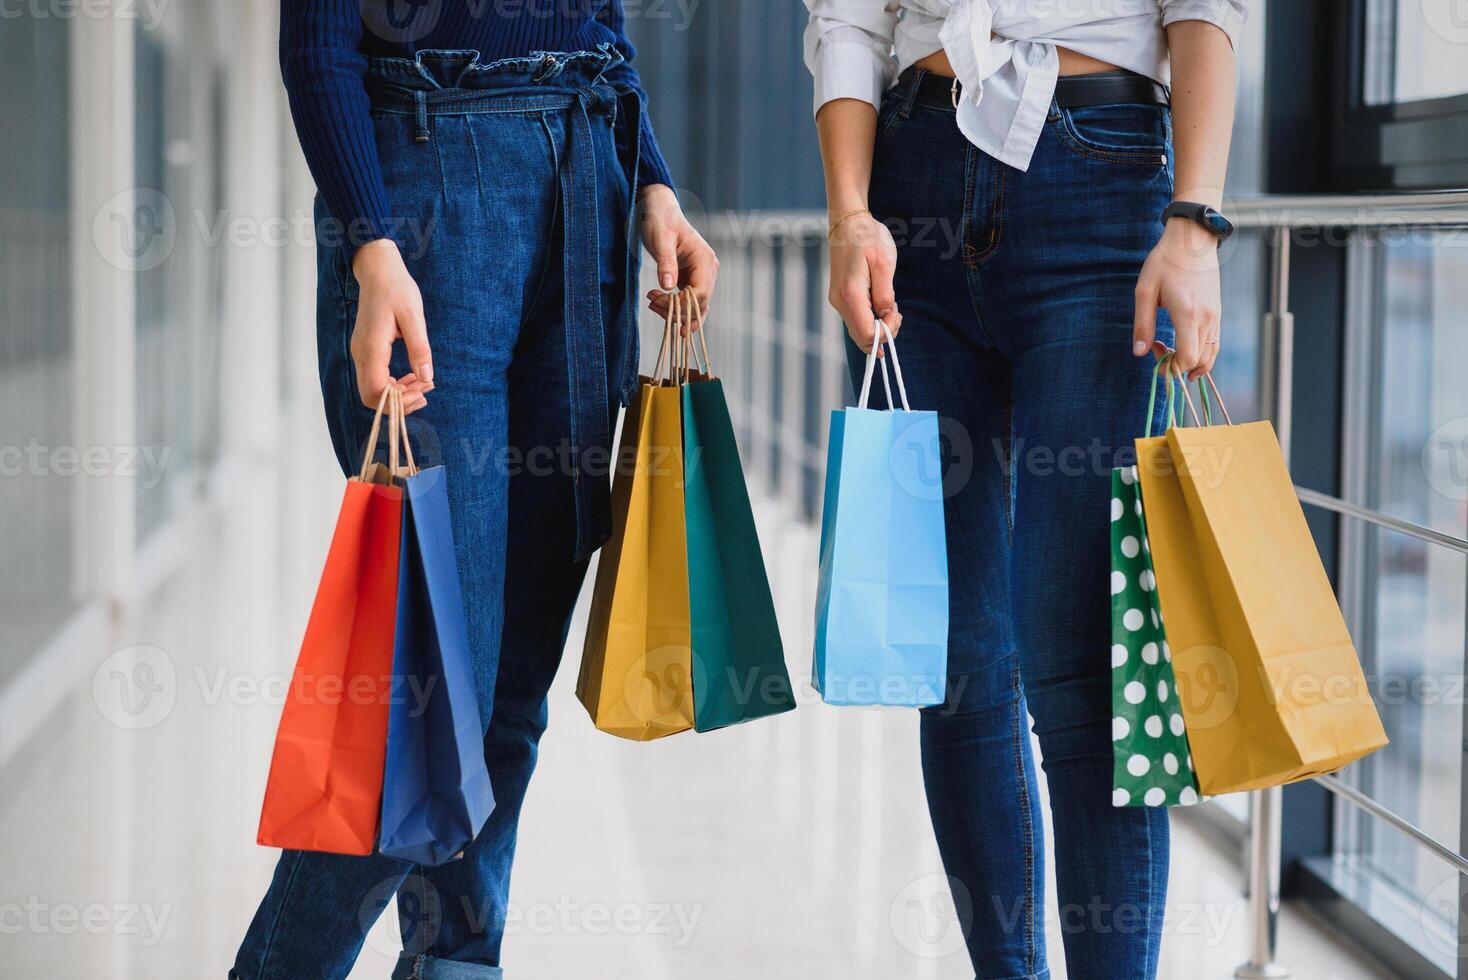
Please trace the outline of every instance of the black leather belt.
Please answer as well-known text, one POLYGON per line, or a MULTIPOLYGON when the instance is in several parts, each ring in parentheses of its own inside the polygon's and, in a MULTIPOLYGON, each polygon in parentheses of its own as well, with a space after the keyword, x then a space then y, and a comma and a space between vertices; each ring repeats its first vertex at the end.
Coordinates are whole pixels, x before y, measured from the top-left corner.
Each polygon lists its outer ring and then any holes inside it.
MULTIPOLYGON (((1127 70, 1114 70, 1091 74, 1063 76, 1057 80, 1054 98, 1062 109, 1115 104, 1145 104, 1170 105, 1170 94, 1168 88, 1142 75, 1127 70)), ((916 75, 917 99, 926 102, 954 100, 956 79, 911 67, 903 73, 900 83, 905 88, 912 84, 916 75)))

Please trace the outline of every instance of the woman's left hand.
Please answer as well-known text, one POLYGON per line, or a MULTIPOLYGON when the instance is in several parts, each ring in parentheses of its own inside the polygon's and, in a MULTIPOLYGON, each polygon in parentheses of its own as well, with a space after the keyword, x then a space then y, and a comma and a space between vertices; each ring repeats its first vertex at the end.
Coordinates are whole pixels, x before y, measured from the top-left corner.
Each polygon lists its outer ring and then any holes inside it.
POLYGON ((1217 238, 1192 221, 1176 218, 1167 221, 1163 236, 1146 259, 1135 290, 1133 353, 1137 356, 1166 352, 1163 346, 1155 342, 1155 324, 1158 307, 1167 309, 1175 329, 1175 363, 1192 381, 1211 371, 1219 352, 1221 309, 1217 238))
MULTIPOLYGON (((640 229, 643 245, 656 264, 659 284, 665 290, 691 287, 698 301, 702 319, 707 314, 718 273, 719 263, 713 250, 686 218, 672 189, 665 184, 651 184, 640 193, 638 204, 640 229)), ((654 290, 648 294, 649 306, 659 316, 667 316, 670 296, 654 290)))

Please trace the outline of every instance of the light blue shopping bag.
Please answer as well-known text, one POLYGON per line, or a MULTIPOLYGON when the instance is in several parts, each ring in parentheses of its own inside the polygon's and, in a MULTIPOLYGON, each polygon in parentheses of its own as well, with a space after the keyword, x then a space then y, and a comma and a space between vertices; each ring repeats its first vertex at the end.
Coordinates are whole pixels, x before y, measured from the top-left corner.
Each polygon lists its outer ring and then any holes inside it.
POLYGON ((947 670, 948 576, 937 413, 910 410, 891 334, 882 324, 888 357, 868 356, 857 407, 832 412, 823 507, 813 678, 815 687, 829 704, 921 707, 943 702, 947 670), (867 408, 875 362, 881 361, 883 383, 892 404, 886 361, 890 359, 903 409, 886 411, 867 408))

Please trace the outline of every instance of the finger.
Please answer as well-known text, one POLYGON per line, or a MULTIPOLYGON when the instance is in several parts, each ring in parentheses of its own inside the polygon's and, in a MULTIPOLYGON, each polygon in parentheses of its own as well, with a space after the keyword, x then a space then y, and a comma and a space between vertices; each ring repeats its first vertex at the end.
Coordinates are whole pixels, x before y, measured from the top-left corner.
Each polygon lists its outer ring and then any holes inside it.
POLYGON ((426 386, 420 381, 415 381, 410 383, 406 383, 399 381, 399 388, 405 399, 412 397, 426 397, 431 390, 431 386, 426 386))
POLYGON ((1199 378, 1211 373, 1219 355, 1221 346, 1220 335, 1220 322, 1215 318, 1206 334, 1205 340, 1200 355, 1201 362, 1195 372, 1195 377, 1199 378))
POLYGON ((1169 310, 1174 323, 1176 335, 1175 342, 1177 351, 1174 360, 1179 371, 1190 375, 1199 362, 1199 349, 1201 345, 1200 326, 1198 316, 1192 308, 1187 306, 1180 306, 1175 310, 1169 310))
POLYGON ((902 315, 899 309, 894 305, 886 314, 881 316, 881 318, 891 331, 892 338, 895 340, 901 329, 902 319, 902 315))
POLYGON ((1139 278, 1134 295, 1134 322, 1132 347, 1134 356, 1144 356, 1151 348, 1155 339, 1156 312, 1159 298, 1156 281, 1144 276, 1139 278))
POLYGON ((398 385, 404 390, 419 390, 425 393, 433 390, 435 386, 432 382, 425 382, 416 375, 416 373, 411 372, 397 379, 398 385))
POLYGON ((415 304, 407 309, 398 312, 398 330, 404 341, 409 364, 414 374, 426 384, 432 384, 434 377, 431 351, 423 311, 420 305, 415 304))
POLYGON ((653 256, 656 266, 659 285, 665 290, 673 289, 678 285, 679 269, 674 239, 671 234, 663 233, 658 236, 653 256))
POLYGON ((687 272, 687 282, 693 289, 699 305, 699 313, 695 320, 700 321, 707 316, 718 273, 718 260, 711 249, 705 249, 691 262, 687 272))
POLYGON ((843 288, 838 307, 853 339, 863 352, 870 352, 874 341, 875 325, 871 307, 869 290, 861 282, 850 282, 843 288))
POLYGON ((890 255, 879 254, 868 260, 868 271, 872 280, 872 308, 883 321, 897 310, 897 296, 893 291, 893 275, 897 270, 890 255))
POLYGON ((392 325, 388 320, 390 313, 374 313, 361 306, 351 342, 350 351, 355 368, 358 388, 364 405, 375 410, 390 380, 389 369, 393 336, 392 325))
POLYGON ((427 406, 427 399, 422 393, 409 393, 404 395, 403 404, 404 414, 411 414, 424 408, 427 406))

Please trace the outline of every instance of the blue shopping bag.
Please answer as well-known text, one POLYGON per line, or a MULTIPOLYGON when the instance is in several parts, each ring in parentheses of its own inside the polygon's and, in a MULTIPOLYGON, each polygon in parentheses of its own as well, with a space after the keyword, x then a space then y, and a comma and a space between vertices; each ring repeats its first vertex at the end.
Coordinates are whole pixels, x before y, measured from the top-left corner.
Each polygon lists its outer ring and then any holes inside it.
POLYGON ((948 577, 937 413, 910 410, 891 333, 881 321, 889 358, 869 354, 857 407, 832 412, 822 522, 813 681, 823 700, 830 704, 922 707, 943 702, 947 677, 948 577), (883 384, 892 403, 886 362, 890 358, 903 409, 882 411, 867 408, 875 362, 881 361, 883 384))
POLYGON ((439 865, 457 856, 476 836, 495 805, 483 749, 483 727, 478 706, 449 515, 444 467, 413 471, 410 458, 410 474, 405 481, 393 678, 378 850, 385 855, 425 865, 439 865))

